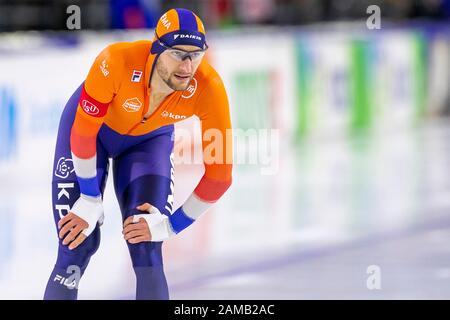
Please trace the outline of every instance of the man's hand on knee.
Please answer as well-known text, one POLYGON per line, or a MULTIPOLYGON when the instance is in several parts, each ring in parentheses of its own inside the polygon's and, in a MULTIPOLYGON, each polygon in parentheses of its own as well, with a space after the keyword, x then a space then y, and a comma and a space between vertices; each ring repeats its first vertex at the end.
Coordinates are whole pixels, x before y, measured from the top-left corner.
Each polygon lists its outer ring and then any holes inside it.
MULTIPOLYGON (((133 216, 129 216, 124 222, 123 227, 123 231, 124 239, 130 243, 134 244, 147 241, 151 241, 151 232, 149 227, 145 218, 139 216, 141 215, 135 215, 133 216)), ((149 213, 152 206, 148 203, 144 203, 144 204, 137 207, 138 210, 149 213)))
POLYGON ((63 239, 63 245, 69 245, 69 249, 72 250, 79 246, 87 237, 87 236, 81 232, 89 226, 87 222, 76 215, 71 212, 63 217, 58 223, 58 228, 60 229, 59 234, 59 238, 63 239))
POLYGON ((69 245, 68 248, 72 250, 78 247, 94 230, 98 223, 101 225, 104 219, 102 202, 100 198, 94 198, 82 195, 75 203, 69 213, 58 222, 59 234, 59 238, 63 239, 63 245, 69 245))
POLYGON ((132 244, 148 241, 153 241, 157 242, 166 240, 171 236, 175 234, 171 228, 168 216, 164 215, 155 207, 148 203, 144 203, 136 208, 145 213, 131 216, 126 219, 124 223, 124 228, 123 232, 125 240, 132 244))

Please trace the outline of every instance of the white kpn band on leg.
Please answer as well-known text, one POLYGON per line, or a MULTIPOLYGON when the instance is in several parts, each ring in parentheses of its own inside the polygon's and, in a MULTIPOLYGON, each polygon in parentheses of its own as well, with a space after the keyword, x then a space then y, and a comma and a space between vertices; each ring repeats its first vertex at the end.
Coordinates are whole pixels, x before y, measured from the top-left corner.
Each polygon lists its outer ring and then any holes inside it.
POLYGON ((159 210, 151 204, 147 214, 139 214, 133 216, 133 222, 138 223, 140 218, 144 218, 146 221, 150 230, 151 236, 151 240, 156 242, 163 241, 169 238, 175 234, 170 224, 169 218, 165 215, 161 214, 159 210))

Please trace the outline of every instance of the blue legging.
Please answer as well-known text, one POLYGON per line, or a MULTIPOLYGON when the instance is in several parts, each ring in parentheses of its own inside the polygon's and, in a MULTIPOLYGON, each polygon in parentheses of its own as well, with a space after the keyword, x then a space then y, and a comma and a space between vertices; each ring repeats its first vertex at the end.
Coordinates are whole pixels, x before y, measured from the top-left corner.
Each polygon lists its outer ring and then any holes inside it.
MULTIPOLYGON (((101 127, 97 140, 97 177, 102 194, 103 194, 108 174, 109 158, 112 158, 115 191, 119 204, 123 221, 131 215, 143 213, 134 208, 141 204, 147 202, 158 208, 164 214, 169 215, 172 210, 173 174, 173 125, 163 127, 143 136, 136 137, 121 135, 113 131, 105 124, 101 127)), ((52 185, 52 199, 55 224, 65 215, 79 197, 80 193, 71 158, 70 145, 70 131, 74 120, 81 89, 81 85, 68 101, 61 118, 55 152, 52 185)), ((100 229, 98 224, 94 231, 80 246, 71 251, 59 240, 57 261, 48 281, 43 299, 76 299, 78 291, 69 284, 78 279, 74 270, 80 270, 79 278, 83 275, 93 254, 97 251, 100 243, 100 229)), ((144 242, 137 244, 131 244, 127 243, 137 280, 136 291, 136 299, 169 299, 168 288, 163 268, 162 242, 144 242)))

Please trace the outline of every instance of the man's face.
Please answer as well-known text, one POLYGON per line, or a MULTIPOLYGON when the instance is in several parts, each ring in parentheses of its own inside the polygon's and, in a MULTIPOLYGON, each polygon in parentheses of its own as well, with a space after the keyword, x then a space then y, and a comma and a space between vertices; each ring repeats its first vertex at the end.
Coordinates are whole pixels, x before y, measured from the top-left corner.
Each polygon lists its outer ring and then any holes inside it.
MULTIPOLYGON (((156 65, 156 70, 161 79, 172 89, 176 91, 182 91, 186 90, 196 71, 202 60, 201 58, 197 61, 191 61, 190 57, 182 61, 177 61, 167 50, 159 56, 156 65)), ((196 46, 184 45, 179 45, 172 47, 175 49, 180 49, 186 51, 197 51, 200 49, 196 46)))

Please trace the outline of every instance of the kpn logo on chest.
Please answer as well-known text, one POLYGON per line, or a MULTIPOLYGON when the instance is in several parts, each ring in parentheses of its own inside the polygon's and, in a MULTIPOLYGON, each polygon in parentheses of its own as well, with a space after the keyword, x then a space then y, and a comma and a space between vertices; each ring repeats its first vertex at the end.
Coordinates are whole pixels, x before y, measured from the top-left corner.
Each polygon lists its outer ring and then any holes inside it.
POLYGON ((173 114, 173 113, 166 110, 165 110, 161 113, 161 117, 166 118, 174 119, 175 120, 180 120, 188 118, 184 115, 173 114))

